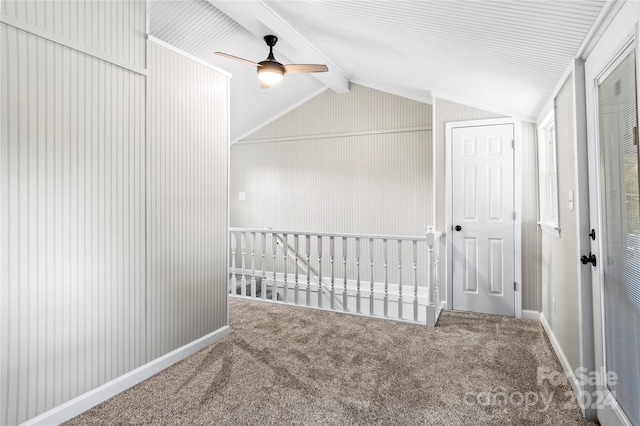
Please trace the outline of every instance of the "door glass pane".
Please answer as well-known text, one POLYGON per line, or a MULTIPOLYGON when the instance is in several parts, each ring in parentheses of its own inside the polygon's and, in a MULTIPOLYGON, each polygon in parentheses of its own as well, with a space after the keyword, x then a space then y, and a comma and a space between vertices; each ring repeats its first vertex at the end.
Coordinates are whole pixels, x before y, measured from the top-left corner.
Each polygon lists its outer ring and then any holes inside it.
POLYGON ((606 362, 607 370, 616 373, 617 379, 609 381, 608 387, 614 394, 622 409, 633 424, 640 424, 640 217, 637 129, 635 67, 635 54, 632 50, 598 86, 599 119, 601 148, 601 191, 603 252, 600 260, 604 273, 604 294, 606 362))

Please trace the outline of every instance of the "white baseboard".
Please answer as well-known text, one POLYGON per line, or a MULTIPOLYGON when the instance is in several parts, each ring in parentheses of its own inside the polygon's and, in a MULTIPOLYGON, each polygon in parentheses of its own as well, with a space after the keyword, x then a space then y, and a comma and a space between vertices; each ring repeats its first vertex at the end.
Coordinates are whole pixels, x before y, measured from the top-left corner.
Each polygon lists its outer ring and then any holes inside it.
POLYGON ((573 390, 574 394, 578 397, 583 389, 581 385, 579 384, 575 373, 562 349, 562 348, 546 319, 543 313, 539 313, 540 320, 547 335, 558 358, 559 359, 565 374, 573 390))
POLYGON ((58 425, 73 418, 116 395, 156 374, 178 362, 216 342, 229 335, 231 330, 229 326, 225 326, 213 332, 139 367, 134 370, 104 384, 100 386, 23 423, 23 425, 58 425))
POLYGON ((541 313, 537 311, 529 310, 522 310, 522 319, 536 320, 540 321, 541 319, 541 313))

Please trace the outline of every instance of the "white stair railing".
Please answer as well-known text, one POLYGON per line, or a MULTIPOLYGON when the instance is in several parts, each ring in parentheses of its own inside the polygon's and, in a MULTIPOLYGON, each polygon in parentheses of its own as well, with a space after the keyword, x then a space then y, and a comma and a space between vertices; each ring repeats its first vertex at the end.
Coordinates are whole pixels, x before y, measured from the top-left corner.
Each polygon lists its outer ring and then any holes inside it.
MULTIPOLYGON (((293 263, 295 270, 294 278, 295 282, 294 292, 295 304, 299 304, 299 268, 303 270, 303 274, 307 274, 311 281, 318 283, 311 277, 318 276, 318 272, 310 266, 308 260, 307 261, 300 259, 298 255, 299 251, 299 239, 296 233, 294 236, 294 248, 292 249, 288 241, 288 234, 282 234, 282 236, 276 234, 276 242, 283 252, 283 258, 288 259, 293 263)), ((330 300, 334 300, 337 305, 337 309, 342 310, 345 304, 338 299, 337 301, 331 296, 331 292, 324 285, 320 287, 324 295, 328 295, 330 300)), ((346 269, 346 258, 343 257, 343 262, 346 269)), ((346 275, 345 276, 344 282, 346 290, 346 275)), ((346 298, 346 291, 343 294, 343 298, 346 298)), ((272 228, 266 227, 265 230, 271 230, 272 228)), ((343 243, 347 241, 344 238, 343 243)), ((331 309, 335 309, 334 305, 331 309)), ((342 250, 345 252, 346 248, 342 250)), ((285 291, 285 297, 287 292, 285 291)))
POLYGON ((438 267, 438 246, 442 234, 429 227, 425 236, 402 236, 314 233, 265 229, 230 228, 230 265, 229 294, 240 297, 258 297, 267 301, 269 291, 271 301, 363 315, 420 323, 434 326, 441 311, 439 292, 438 267))

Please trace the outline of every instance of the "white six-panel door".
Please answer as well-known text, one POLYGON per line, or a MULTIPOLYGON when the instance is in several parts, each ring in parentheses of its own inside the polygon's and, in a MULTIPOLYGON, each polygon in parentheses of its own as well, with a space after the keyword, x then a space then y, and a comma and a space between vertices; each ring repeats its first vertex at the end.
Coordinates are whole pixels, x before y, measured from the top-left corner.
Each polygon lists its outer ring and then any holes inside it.
POLYGON ((453 128, 451 140, 452 166, 452 204, 453 280, 453 309, 514 316, 514 191, 513 148, 514 124, 501 124, 482 126, 453 128))

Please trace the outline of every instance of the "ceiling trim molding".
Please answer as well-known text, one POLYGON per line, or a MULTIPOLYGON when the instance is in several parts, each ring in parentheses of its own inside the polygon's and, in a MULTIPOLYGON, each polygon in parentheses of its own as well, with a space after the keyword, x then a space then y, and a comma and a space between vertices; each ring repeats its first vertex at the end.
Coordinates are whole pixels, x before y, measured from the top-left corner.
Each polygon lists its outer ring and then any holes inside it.
POLYGON ((297 102, 291 105, 274 116, 265 121, 239 137, 231 141, 230 145, 233 145, 237 143, 244 143, 246 137, 247 137, 254 133, 273 122, 295 109, 319 95, 328 89, 325 87, 321 87, 321 88, 311 93, 307 96, 301 99, 297 102))
POLYGON ((582 42, 576 54, 576 58, 585 60, 589 55, 601 37, 622 7, 625 2, 617 0, 608 0, 585 37, 582 42))
POLYGON ((404 90, 400 90, 389 87, 384 85, 376 84, 372 84, 368 82, 356 79, 350 81, 355 84, 377 90, 383 92, 415 101, 432 105, 433 103, 433 98, 429 90, 425 90, 426 94, 421 96, 420 94, 412 92, 410 89, 404 90))
POLYGON ((294 141, 342 138, 376 135, 393 134, 426 131, 432 131, 432 125, 426 126, 397 128, 374 130, 357 131, 333 133, 317 134, 309 134, 293 136, 282 136, 269 138, 247 139, 243 140, 241 144, 259 143, 282 142, 294 141))
POLYGON ((291 25, 261 0, 253 0, 236 2, 225 0, 207 0, 214 6, 255 35, 261 38, 267 34, 276 34, 279 38, 277 50, 292 61, 306 63, 319 63, 328 65, 329 71, 325 73, 315 73, 309 74, 337 93, 345 93, 349 91, 349 79, 345 73, 323 53, 307 40, 291 25))
POLYGON ((151 35, 147 35, 147 40, 174 52, 189 59, 194 62, 213 70, 229 78, 232 78, 232 74, 229 72, 200 58, 197 57, 173 45, 151 35))
POLYGON ((438 99, 461 104, 470 107, 493 113, 497 115, 501 115, 505 118, 513 118, 513 119, 527 122, 536 123, 536 117, 526 116, 519 114, 515 114, 503 110, 494 106, 486 104, 480 104, 476 102, 466 100, 456 96, 452 96, 442 92, 432 91, 432 96, 434 100, 434 106, 436 103, 436 99, 438 99))

